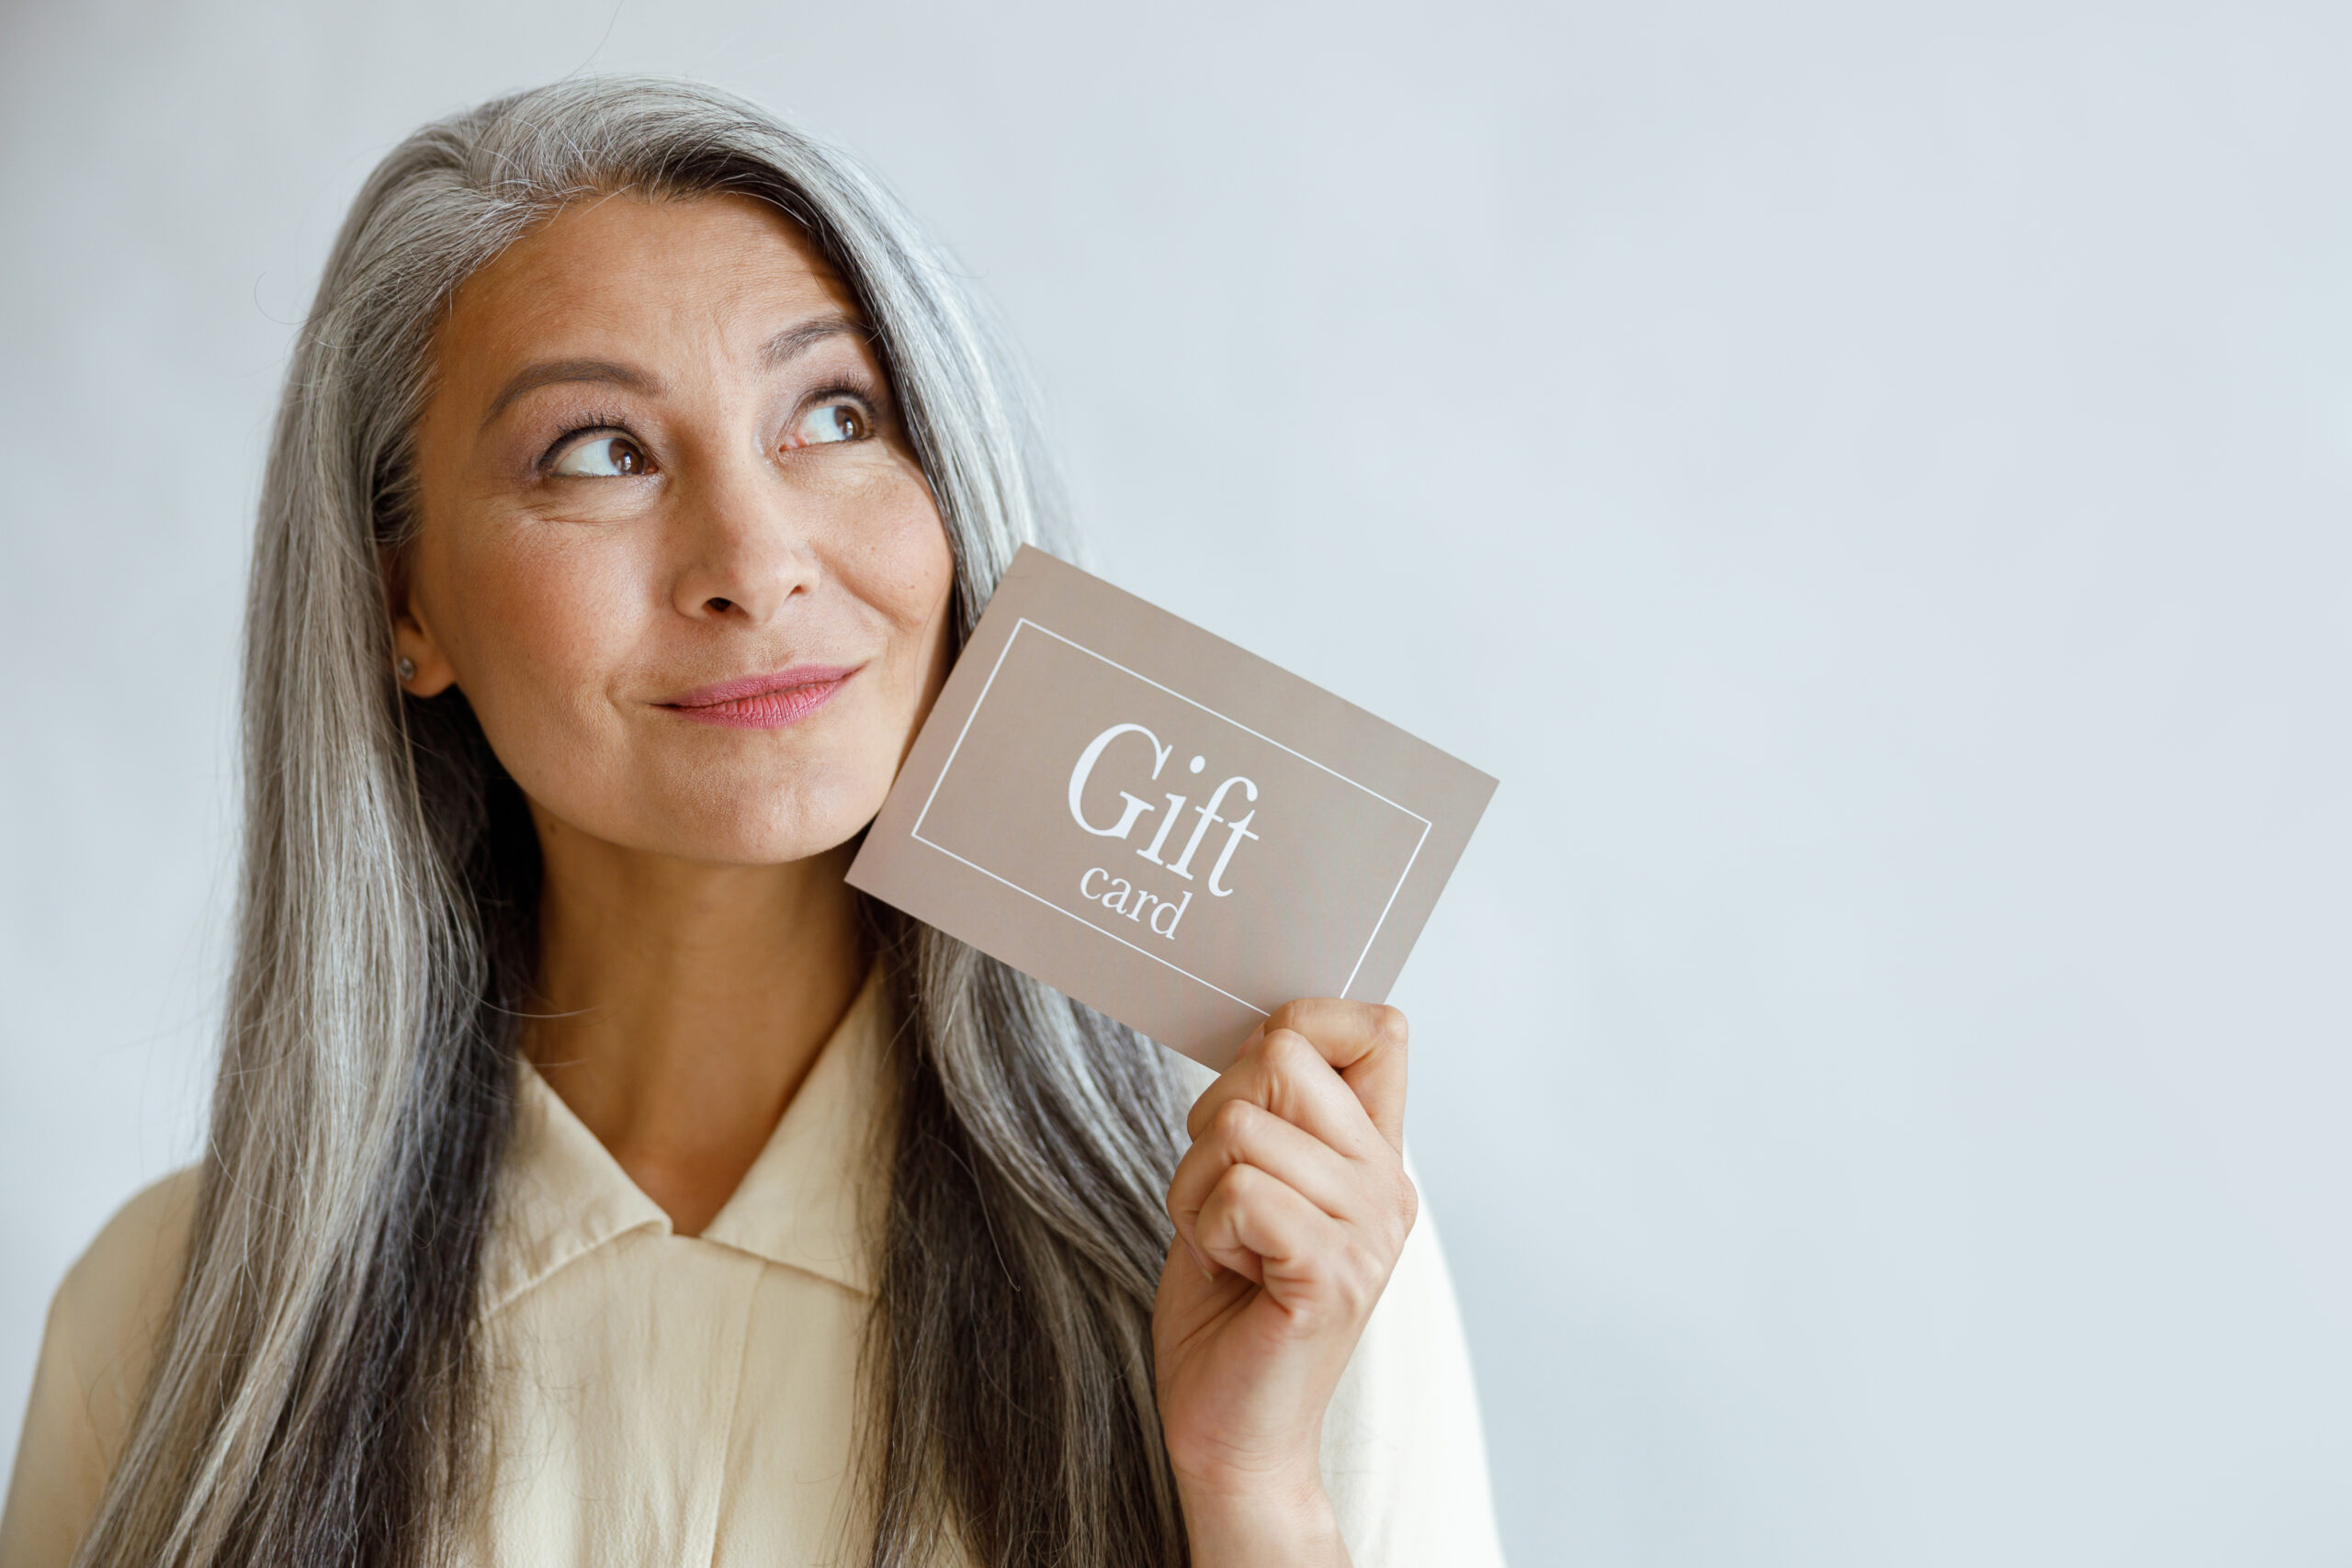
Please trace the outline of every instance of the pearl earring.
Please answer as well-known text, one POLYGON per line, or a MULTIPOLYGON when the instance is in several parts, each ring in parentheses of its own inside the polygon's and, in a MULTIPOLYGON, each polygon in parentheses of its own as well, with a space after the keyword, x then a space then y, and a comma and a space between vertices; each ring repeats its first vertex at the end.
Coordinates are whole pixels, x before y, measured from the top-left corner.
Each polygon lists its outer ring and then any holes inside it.
POLYGON ((403 655, 398 659, 396 668, 399 679, 404 682, 413 680, 415 676, 417 667, 413 660, 403 655))

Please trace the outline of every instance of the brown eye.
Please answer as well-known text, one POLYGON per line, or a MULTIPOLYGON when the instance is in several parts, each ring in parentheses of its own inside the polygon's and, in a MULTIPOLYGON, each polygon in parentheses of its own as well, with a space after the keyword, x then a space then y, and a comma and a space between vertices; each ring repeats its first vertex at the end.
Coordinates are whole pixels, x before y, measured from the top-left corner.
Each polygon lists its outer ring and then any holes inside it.
POLYGON ((872 434, 868 415, 856 402, 846 400, 835 400, 820 404, 806 412, 796 426, 788 445, 795 447, 864 439, 872 434))
POLYGON ((549 469, 551 473, 566 477, 631 477, 648 472, 650 467, 641 449, 627 437, 600 435, 585 439, 567 450, 549 469))

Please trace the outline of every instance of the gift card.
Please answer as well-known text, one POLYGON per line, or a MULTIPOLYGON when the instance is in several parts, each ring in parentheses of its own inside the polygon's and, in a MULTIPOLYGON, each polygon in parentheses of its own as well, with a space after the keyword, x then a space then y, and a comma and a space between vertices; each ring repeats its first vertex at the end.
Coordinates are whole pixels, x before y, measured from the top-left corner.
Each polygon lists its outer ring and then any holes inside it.
POLYGON ((1497 784, 1495 780, 1329 693, 1035 547, 1023 547, 1001 581, 848 874, 850 884, 1220 1070, 1272 1008, 1304 996, 1385 1000, 1497 784))

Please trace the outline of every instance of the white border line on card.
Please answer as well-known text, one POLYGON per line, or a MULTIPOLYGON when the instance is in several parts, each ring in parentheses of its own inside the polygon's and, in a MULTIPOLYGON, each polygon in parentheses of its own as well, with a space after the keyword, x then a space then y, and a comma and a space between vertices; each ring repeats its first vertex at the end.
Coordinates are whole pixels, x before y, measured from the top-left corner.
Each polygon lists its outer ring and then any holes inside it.
POLYGON ((1430 824, 1424 818, 1422 831, 1408 859, 1404 868, 1368 938, 1365 945, 1339 994, 1340 998, 1345 998, 1386 919, 1395 901, 1406 882, 1430 829, 1430 824))
POLYGON ((1024 619, 1017 622, 1013 633, 1009 636, 967 718, 926 798, 924 805, 910 830, 910 836, 930 845, 931 840, 921 839, 920 829, 940 787, 950 770, 963 740, 993 684, 994 680, 1018 635, 1021 626, 1031 624, 1024 619))
POLYGON ((1421 823, 1423 829, 1357 960, 1338 994, 1344 998, 1370 953, 1432 826, 1430 819, 1308 756, 1025 616, 1018 618, 954 743, 910 832, 911 838, 1096 931, 1264 1017, 1266 1011, 1153 953, 1135 945, 1092 921, 922 835, 920 829, 1005 660, 1023 628, 1032 627, 1306 762, 1421 823))

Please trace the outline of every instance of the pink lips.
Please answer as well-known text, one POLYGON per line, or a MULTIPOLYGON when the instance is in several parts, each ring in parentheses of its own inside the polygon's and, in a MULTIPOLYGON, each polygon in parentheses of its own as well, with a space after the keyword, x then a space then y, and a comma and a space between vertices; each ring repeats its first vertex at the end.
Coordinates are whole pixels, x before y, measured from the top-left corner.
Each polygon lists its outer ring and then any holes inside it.
POLYGON ((797 666, 777 673, 748 677, 704 687, 668 698, 658 705, 693 721, 737 728, 776 728, 795 723, 824 706, 857 671, 853 667, 808 666, 797 666))

